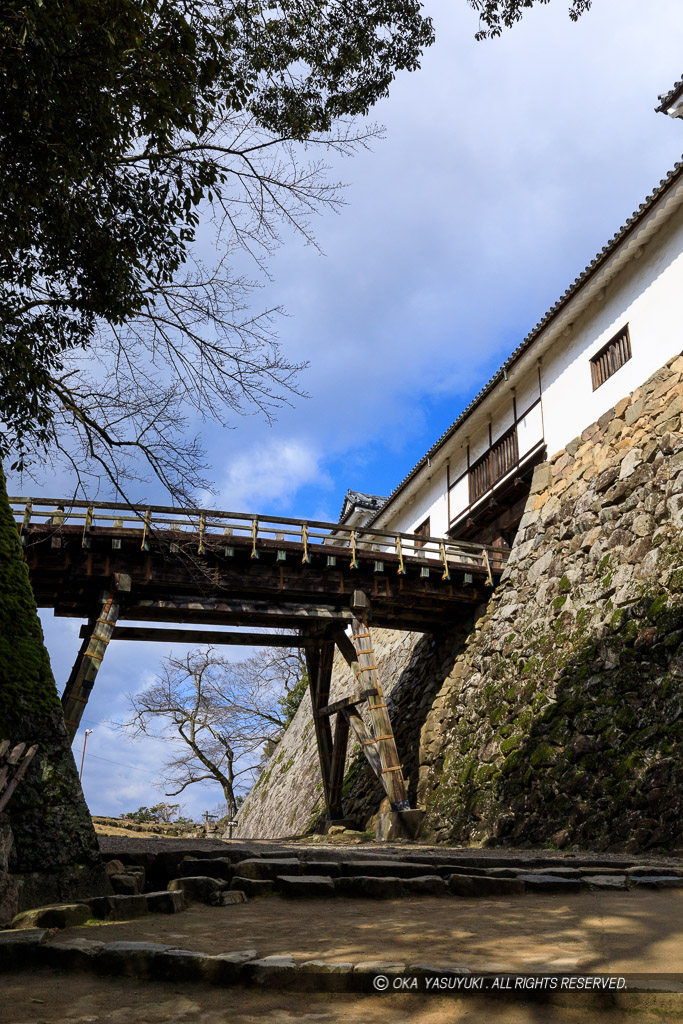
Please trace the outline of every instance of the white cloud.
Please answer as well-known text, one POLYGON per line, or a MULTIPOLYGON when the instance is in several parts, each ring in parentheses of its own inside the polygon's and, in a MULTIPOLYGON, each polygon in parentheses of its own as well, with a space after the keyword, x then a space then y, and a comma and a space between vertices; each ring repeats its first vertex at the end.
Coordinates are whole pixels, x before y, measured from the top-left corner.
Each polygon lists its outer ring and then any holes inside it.
MULTIPOLYGON (((323 468, 320 454, 312 442, 294 438, 282 438, 266 437, 262 442, 252 444, 230 461, 223 470, 219 501, 223 508, 235 510, 252 510, 257 511, 265 505, 283 509, 290 506, 299 489, 309 484, 324 490, 333 486, 330 476, 323 468)), ((221 479, 221 464, 216 466, 216 476, 221 479)))

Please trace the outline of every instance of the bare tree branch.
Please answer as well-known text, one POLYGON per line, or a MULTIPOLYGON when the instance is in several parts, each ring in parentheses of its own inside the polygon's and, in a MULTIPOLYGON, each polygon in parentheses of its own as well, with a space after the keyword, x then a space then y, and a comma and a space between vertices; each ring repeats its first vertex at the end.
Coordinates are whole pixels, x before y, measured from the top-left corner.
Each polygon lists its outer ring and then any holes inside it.
POLYGON ((165 778, 178 787, 166 793, 170 796, 177 795, 195 783, 212 779, 221 785, 230 816, 237 812, 237 781, 245 775, 254 777, 286 726, 293 701, 306 682, 303 658, 297 650, 264 648, 242 662, 230 662, 210 648, 192 650, 187 656, 166 658, 157 679, 141 693, 127 696, 132 716, 125 726, 134 736, 153 735, 180 739, 164 764, 165 778))

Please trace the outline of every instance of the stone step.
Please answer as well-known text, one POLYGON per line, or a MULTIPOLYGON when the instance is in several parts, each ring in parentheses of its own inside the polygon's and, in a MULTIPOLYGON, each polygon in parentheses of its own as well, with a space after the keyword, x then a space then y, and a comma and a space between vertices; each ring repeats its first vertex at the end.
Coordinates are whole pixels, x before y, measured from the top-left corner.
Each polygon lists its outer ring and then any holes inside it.
POLYGON ((320 874, 312 874, 308 875, 280 876, 276 879, 275 886, 280 895, 290 898, 307 899, 334 898, 336 894, 335 885, 331 877, 320 874))
POLYGON ((196 902, 209 903, 213 896, 228 886, 227 882, 208 876, 187 876, 171 880, 167 885, 170 892, 178 891, 182 893, 186 903, 196 902))
POLYGON ((259 879, 245 878, 235 875, 229 885, 230 891, 242 891, 248 898, 272 895, 275 883, 273 879, 259 879))
POLYGON ((448 891, 453 895, 464 897, 489 897, 506 896, 520 894, 525 891, 524 883, 517 878, 492 877, 481 875, 468 875, 453 873, 447 879, 448 891))
POLYGON ((401 897, 403 893, 402 879, 395 877, 382 877, 363 875, 355 875, 353 876, 344 876, 334 879, 334 885, 339 896, 355 898, 392 899, 401 897))
POLYGON ((250 858, 237 863, 234 867, 234 874, 242 878, 250 878, 256 880, 273 880, 280 875, 296 875, 302 873, 302 865, 298 858, 264 858, 250 858))
POLYGON ((426 863, 386 860, 367 861, 360 864, 352 860, 342 861, 340 866, 341 874, 345 876, 365 876, 405 878, 416 877, 434 873, 430 864, 426 863))
POLYGON ((338 877, 341 873, 341 862, 338 860, 309 860, 311 861, 301 860, 301 869, 304 875, 323 875, 333 877, 338 877))
POLYGON ((584 886, 580 878, 563 877, 558 875, 535 873, 519 874, 517 881, 523 883, 526 891, 531 892, 549 893, 577 891, 584 886))
MULTIPOLYGON (((252 984, 258 987, 303 992, 375 992, 390 988, 396 991, 430 991, 441 980, 438 990, 491 991, 501 996, 500 977, 529 979, 529 989, 535 988, 539 975, 535 972, 497 972, 487 968, 480 970, 457 961, 437 964, 392 960, 335 961, 319 959, 302 962, 289 952, 260 957, 256 949, 242 949, 213 954, 183 949, 162 943, 135 941, 106 942, 81 938, 54 937, 47 930, 0 931, 0 971, 26 969, 45 966, 57 971, 87 971, 98 975, 177 983, 199 983, 226 986, 252 984)), ((648 999, 655 992, 665 992, 669 1000, 678 998, 683 992, 683 984, 667 975, 664 984, 646 984, 648 999)), ((605 1005, 605 992, 597 991, 595 1001, 581 1000, 583 1012, 596 1010, 598 1018, 605 1005)), ((647 1007, 638 997, 642 993, 641 982, 628 979, 627 986, 634 994, 636 1007, 647 1007)), ((534 1014, 528 1006, 524 1018, 547 1021, 549 1013, 534 1014)))
POLYGON ((233 862, 228 858, 187 858, 178 865, 178 877, 195 876, 206 876, 226 881, 230 881, 234 873, 233 862))

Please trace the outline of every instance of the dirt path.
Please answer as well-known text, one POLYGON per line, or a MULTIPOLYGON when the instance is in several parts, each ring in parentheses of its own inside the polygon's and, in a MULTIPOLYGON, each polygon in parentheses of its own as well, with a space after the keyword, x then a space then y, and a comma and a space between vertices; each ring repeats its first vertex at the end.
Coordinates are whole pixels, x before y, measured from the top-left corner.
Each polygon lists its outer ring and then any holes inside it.
POLYGON ((254 947, 260 956, 286 953, 300 960, 320 958, 355 962, 372 959, 462 966, 477 970, 683 973, 683 889, 665 891, 585 892, 564 896, 527 894, 499 900, 418 897, 389 901, 350 899, 326 901, 290 901, 277 897, 251 900, 245 904, 216 908, 195 904, 177 916, 151 915, 134 921, 70 929, 68 935, 113 942, 121 939, 161 942, 210 954, 254 947))

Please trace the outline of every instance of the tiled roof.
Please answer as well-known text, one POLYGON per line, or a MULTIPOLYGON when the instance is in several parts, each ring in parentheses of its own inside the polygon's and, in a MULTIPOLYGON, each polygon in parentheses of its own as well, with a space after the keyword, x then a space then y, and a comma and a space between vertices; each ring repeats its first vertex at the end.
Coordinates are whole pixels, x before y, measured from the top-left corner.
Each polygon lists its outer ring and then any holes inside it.
POLYGON ((656 112, 661 112, 665 113, 668 109, 680 96, 683 91, 683 78, 676 82, 672 89, 667 93, 659 96, 660 103, 655 109, 656 112))
POLYGON ((367 522, 366 527, 375 522, 383 510, 388 507, 397 495, 428 461, 432 459, 445 442, 449 439, 520 357, 533 344, 548 325, 607 260, 652 209, 663 195, 683 175, 683 157, 652 192, 611 239, 599 252, 512 353, 496 373, 393 491, 382 506, 367 522))
POLYGON ((345 497, 339 519, 341 524, 350 511, 355 507, 365 508, 369 511, 379 510, 387 501, 385 496, 371 495, 349 489, 345 497))

